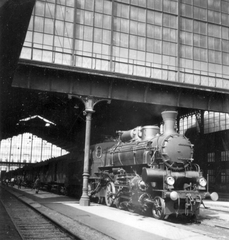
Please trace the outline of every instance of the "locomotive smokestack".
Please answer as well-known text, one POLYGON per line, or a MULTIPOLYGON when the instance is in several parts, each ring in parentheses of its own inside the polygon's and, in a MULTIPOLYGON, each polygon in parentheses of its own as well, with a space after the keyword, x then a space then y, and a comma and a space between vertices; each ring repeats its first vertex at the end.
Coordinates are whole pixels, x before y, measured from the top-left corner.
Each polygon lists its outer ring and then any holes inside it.
POLYGON ((165 111, 161 113, 162 115, 162 116, 164 123, 164 134, 167 135, 174 134, 176 133, 175 128, 175 124, 176 118, 178 113, 175 111, 165 111))

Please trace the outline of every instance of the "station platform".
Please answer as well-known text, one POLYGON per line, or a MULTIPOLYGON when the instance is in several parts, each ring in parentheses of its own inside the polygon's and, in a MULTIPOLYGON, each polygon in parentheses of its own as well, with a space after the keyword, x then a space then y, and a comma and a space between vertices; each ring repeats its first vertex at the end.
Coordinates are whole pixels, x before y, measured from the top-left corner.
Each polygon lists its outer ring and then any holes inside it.
MULTIPOLYGON (((22 201, 29 205, 34 209, 73 235, 83 240, 109 240, 113 239, 120 240, 128 240, 126 239, 137 240, 141 239, 148 240, 210 240, 214 239, 199 231, 189 231, 166 221, 162 221, 149 217, 121 210, 103 205, 93 203, 89 206, 80 206, 78 200, 64 196, 42 191, 40 191, 37 195, 34 190, 22 187, 21 189, 17 189, 17 186, 14 187, 2 186, 22 201)), ((212 209, 219 209, 229 212, 229 203, 225 201, 215 202, 206 201, 205 203, 206 207, 210 207, 212 209)))

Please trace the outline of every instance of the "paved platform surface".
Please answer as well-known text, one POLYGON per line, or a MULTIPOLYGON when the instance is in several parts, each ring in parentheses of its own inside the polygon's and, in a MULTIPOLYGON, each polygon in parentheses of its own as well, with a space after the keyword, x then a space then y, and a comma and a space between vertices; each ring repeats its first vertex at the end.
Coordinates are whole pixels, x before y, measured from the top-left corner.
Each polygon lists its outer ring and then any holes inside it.
MULTIPOLYGON (((36 195, 34 190, 24 188, 20 189, 16 187, 4 187, 18 198, 38 211, 42 214, 47 217, 72 234, 84 240, 106 239, 129 240, 127 239, 136 240, 142 239, 147 240, 198 240, 212 240, 213 238, 206 236, 202 231, 191 231, 185 230, 179 227, 174 227, 174 225, 168 222, 155 219, 137 214, 124 211, 118 209, 92 203, 91 206, 80 206, 78 201, 72 198, 42 191, 37 194, 36 195)), ((224 201, 216 202, 205 201, 205 206, 212 209, 221 210, 229 212, 229 203, 224 201)))

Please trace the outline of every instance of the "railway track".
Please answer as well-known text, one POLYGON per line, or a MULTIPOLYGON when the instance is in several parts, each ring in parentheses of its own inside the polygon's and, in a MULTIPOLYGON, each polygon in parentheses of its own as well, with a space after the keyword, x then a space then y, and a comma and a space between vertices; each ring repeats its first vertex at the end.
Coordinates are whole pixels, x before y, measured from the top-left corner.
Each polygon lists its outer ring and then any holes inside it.
POLYGON ((15 226, 22 240, 28 240, 43 239, 52 240, 68 240, 77 239, 58 227, 39 213, 35 211, 20 201, 15 197, 8 192, 1 188, 0 189, 0 198, 1 204, 5 209, 15 226))

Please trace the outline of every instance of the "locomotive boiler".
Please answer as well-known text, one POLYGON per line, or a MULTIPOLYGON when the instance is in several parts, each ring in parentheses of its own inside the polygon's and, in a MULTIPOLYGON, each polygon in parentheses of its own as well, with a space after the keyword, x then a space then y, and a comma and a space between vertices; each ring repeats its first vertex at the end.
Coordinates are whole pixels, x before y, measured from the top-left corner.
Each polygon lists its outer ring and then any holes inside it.
POLYGON ((148 126, 140 127, 127 131, 118 131, 119 139, 117 142, 96 144, 93 149, 91 159, 92 165, 90 183, 90 196, 101 201, 104 199, 107 206, 115 206, 119 208, 135 211, 139 210, 145 213, 150 213, 154 218, 161 219, 167 218, 171 214, 184 214, 188 216, 198 216, 200 206, 203 202, 203 199, 209 198, 215 201, 219 198, 217 193, 210 194, 207 190, 208 181, 204 178, 199 166, 194 163, 193 155, 194 147, 186 137, 180 134, 175 130, 177 114, 177 111, 163 111, 162 115, 164 126, 163 134, 160 134, 160 129, 156 126, 148 126))

